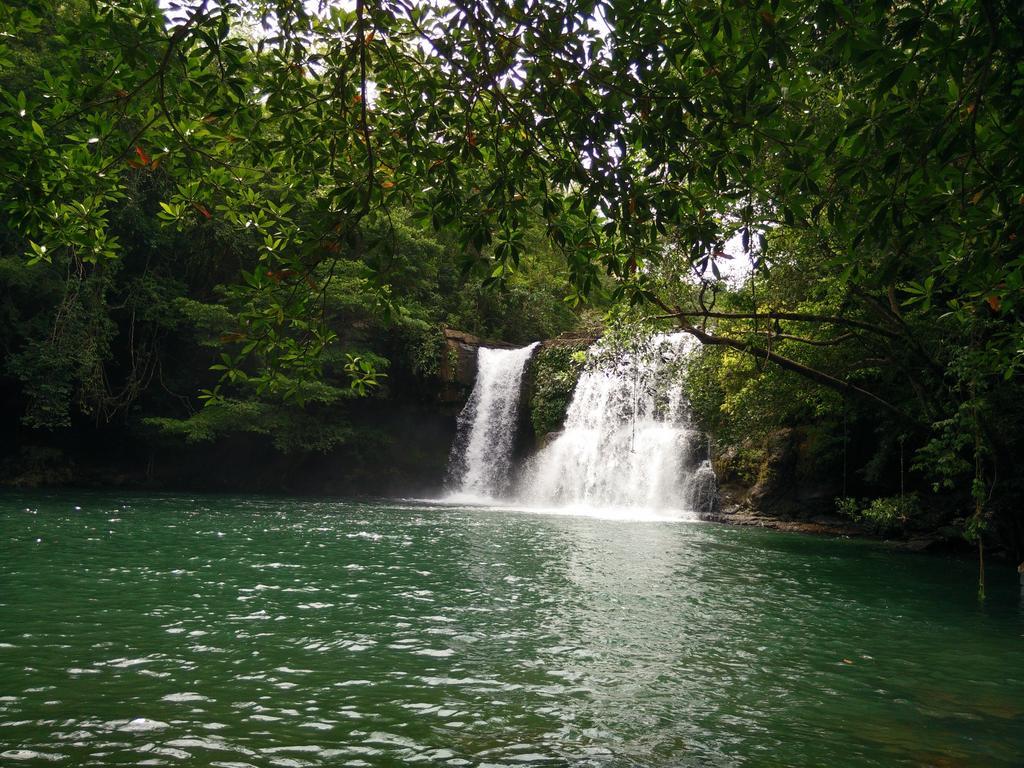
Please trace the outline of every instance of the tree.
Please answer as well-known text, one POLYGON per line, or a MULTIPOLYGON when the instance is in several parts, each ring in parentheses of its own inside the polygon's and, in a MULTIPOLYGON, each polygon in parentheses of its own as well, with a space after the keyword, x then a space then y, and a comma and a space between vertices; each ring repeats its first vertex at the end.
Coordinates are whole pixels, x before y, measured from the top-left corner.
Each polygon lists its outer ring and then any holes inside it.
MULTIPOLYGON (((1024 13, 1014 2, 935 0, 672 2, 454 0, 451 4, 402 0, 309 11, 302 2, 172 3, 166 16, 153 2, 96 2, 67 37, 89 42, 65 47, 39 92, 7 92, 0 122, 2 203, 22 234, 30 261, 63 259, 88 271, 118 255, 107 217, 124 193, 118 168, 163 169, 176 189, 162 204, 162 218, 179 225, 214 218, 259 249, 261 268, 247 272, 238 299, 246 329, 223 362, 229 378, 257 354, 264 386, 283 390, 316 377, 319 356, 333 341, 317 310, 320 266, 367 247, 365 225, 401 205, 456 238, 468 263, 486 264, 494 282, 509 278, 521 261, 531 212, 542 213, 548 238, 562 251, 572 283, 571 300, 580 303, 610 275, 619 299, 652 304, 703 341, 753 355, 845 395, 863 397, 932 438, 922 448, 957 482, 966 460, 975 502, 973 530, 983 527, 994 476, 1006 476, 1013 457, 993 415, 1024 366, 1021 136, 1024 47, 1024 13), (830 314, 764 306, 758 301, 720 317, 713 308, 726 243, 735 238, 750 257, 758 280, 769 280, 775 255, 791 241, 836 283, 838 300, 830 314), (823 370, 787 351, 812 327, 829 329, 828 345, 862 344, 866 334, 886 348, 916 398, 902 403, 842 371, 823 370), (682 291, 665 276, 694 275, 696 288, 682 291), (920 332, 941 326, 939 341, 920 332)), ((4 9, 0 24, 11 36, 41 24, 40 2, 4 9)), ((11 60, 12 42, 3 42, 0 59, 11 60)))

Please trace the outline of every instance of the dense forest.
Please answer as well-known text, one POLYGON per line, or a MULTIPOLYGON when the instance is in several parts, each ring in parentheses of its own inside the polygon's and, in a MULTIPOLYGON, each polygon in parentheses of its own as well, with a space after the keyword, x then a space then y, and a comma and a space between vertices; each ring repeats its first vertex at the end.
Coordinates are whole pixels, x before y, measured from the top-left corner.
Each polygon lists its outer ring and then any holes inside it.
MULTIPOLYGON (((795 442, 804 470, 827 479, 840 512, 885 535, 918 528, 1023 552, 1024 375, 1024 10, 1012 1, 621 3, 588 1, 311 3, 22 0, 0 6, 0 414, 5 432, 2 480, 9 484, 80 482, 74 463, 126 467, 124 482, 160 484, 153 457, 170 457, 196 476, 223 472, 231 451, 258 443, 261 457, 341 456, 334 471, 356 475, 393 458, 395 435, 379 425, 403 403, 436 411, 445 326, 515 345, 601 327, 623 336, 672 327, 689 333, 703 345, 684 373, 694 413, 738 478, 754 483, 783 430, 795 442)), ((566 347, 541 360, 536 431, 555 430, 581 359, 566 347)), ((248 452, 231 476, 244 483, 248 452)))

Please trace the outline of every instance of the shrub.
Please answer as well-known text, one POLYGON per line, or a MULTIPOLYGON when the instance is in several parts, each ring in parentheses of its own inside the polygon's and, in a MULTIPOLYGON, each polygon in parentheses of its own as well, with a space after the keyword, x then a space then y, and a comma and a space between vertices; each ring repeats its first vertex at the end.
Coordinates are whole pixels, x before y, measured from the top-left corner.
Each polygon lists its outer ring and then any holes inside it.
POLYGON ((903 532, 909 521, 921 516, 920 501, 916 493, 899 496, 885 497, 858 500, 850 497, 843 497, 836 500, 837 512, 850 518, 870 531, 879 535, 889 535, 903 532))

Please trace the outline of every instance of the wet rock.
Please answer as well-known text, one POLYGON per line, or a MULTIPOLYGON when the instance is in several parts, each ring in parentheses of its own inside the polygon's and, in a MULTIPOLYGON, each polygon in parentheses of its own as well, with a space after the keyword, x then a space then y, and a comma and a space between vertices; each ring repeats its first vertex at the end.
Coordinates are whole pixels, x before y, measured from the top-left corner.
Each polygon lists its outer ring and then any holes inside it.
POLYGON ((698 515, 705 519, 714 515, 718 511, 720 502, 717 478, 710 462, 706 461, 696 470, 693 478, 692 486, 689 490, 694 508, 698 515))
POLYGON ((557 430, 555 431, 548 432, 536 438, 536 449, 540 450, 546 447, 555 441, 563 434, 564 430, 557 430))
POLYGON ((756 508, 763 509, 778 507, 784 502, 794 486, 796 478, 797 452, 794 437, 794 430, 786 428, 778 430, 769 436, 766 447, 766 455, 760 470, 757 481, 748 494, 747 503, 756 508))
POLYGON ((723 484, 731 484, 741 482, 739 466, 739 458, 740 450, 738 445, 728 445, 714 453, 712 457, 712 465, 719 482, 723 484))
POLYGON ((442 384, 439 400, 446 403, 465 401, 471 391, 475 381, 477 364, 477 354, 480 347, 497 348, 511 348, 515 346, 504 342, 486 340, 469 333, 446 327, 443 332, 445 342, 439 367, 439 374, 442 384))

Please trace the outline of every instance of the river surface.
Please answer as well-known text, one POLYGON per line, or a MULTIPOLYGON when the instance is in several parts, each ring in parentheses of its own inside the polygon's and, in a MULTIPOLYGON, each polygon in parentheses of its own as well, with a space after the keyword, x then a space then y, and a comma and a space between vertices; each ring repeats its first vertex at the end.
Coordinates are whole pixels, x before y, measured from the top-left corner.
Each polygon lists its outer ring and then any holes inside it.
POLYGON ((1024 764, 1024 611, 1012 566, 992 567, 988 602, 976 602, 974 563, 890 552, 883 545, 696 523, 615 520, 409 503, 358 503, 238 497, 79 495, 0 495, 0 764, 226 766, 679 766, 1019 766, 1024 764))

